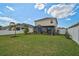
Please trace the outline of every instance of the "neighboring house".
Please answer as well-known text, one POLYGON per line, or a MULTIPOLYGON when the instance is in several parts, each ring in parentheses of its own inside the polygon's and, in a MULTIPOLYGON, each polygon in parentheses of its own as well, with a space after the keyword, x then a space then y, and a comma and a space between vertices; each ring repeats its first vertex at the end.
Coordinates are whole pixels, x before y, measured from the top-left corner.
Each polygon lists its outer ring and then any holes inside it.
POLYGON ((10 27, 8 26, 4 26, 3 25, 2 30, 6 30, 10 27))
POLYGON ((34 27, 31 25, 29 25, 28 30, 29 28, 29 33, 33 33, 34 31, 34 27))
POLYGON ((68 32, 70 36, 72 39, 73 40, 79 44, 79 23, 76 24, 68 28, 68 32))
MULTIPOLYGON (((17 31, 24 30, 25 26, 27 26, 29 30, 29 33, 31 33, 35 30, 33 30, 34 27, 32 25, 23 23, 23 24, 18 23, 17 25, 16 23, 16 29, 17 31)), ((8 29, 12 31, 14 29, 12 28, 8 29)))
POLYGON ((2 30, 2 26, 0 26, 0 30, 2 30))
POLYGON ((35 32, 41 33, 54 34, 52 35, 56 34, 57 30, 57 27, 58 23, 56 18, 45 18, 37 20, 35 22, 35 32))
POLYGON ((58 27, 57 29, 57 33, 60 34, 65 34, 66 32, 66 28, 64 28, 58 27))

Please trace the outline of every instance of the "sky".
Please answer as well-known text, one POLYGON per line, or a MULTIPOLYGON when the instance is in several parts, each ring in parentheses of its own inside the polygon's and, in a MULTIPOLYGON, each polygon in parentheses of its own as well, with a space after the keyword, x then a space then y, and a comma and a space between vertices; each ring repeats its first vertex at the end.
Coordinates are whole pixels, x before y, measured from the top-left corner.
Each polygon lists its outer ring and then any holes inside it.
POLYGON ((79 22, 79 4, 67 3, 0 3, 0 26, 6 26, 11 22, 20 23, 24 23, 28 24, 35 25, 34 22, 36 20, 47 17, 57 18, 58 23, 58 27, 66 27, 66 28, 70 26, 79 22))

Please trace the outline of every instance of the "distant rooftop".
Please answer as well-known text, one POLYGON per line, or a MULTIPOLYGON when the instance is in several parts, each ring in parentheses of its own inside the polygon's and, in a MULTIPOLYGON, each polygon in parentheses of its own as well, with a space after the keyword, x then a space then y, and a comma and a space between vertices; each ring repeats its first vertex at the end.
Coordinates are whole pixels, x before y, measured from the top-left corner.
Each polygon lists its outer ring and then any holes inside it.
POLYGON ((63 27, 62 27, 58 27, 58 29, 67 29, 63 27))

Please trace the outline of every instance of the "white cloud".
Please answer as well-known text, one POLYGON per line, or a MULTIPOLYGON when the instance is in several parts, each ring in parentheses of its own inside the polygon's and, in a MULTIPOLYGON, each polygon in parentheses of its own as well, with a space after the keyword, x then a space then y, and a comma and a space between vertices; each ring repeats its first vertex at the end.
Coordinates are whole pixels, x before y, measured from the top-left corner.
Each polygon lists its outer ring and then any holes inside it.
POLYGON ((31 18, 26 19, 29 20, 31 20, 31 18))
POLYGON ((6 6, 6 8, 12 11, 15 11, 15 9, 9 6, 6 6))
POLYGON ((71 12, 70 15, 71 16, 75 15, 77 12, 71 12))
POLYGON ((68 20, 72 20, 69 18, 65 19, 68 20))
POLYGON ((12 18, 8 17, 4 17, 0 16, 0 23, 2 26, 6 26, 7 25, 11 22, 19 23, 19 22, 12 18))
POLYGON ((77 5, 74 11, 78 10, 79 9, 79 5, 78 7, 77 5))
POLYGON ((47 13, 47 9, 45 7, 44 12, 47 13))
POLYGON ((0 16, 0 20, 2 21, 9 22, 17 22, 17 21, 9 17, 4 17, 0 16))
POLYGON ((36 3, 35 8, 36 8, 40 10, 44 9, 45 5, 44 3, 36 3))
POLYGON ((2 22, 4 26, 6 23, 7 25, 11 22, 20 23, 26 23, 31 24, 33 22, 31 18, 29 18, 24 21, 18 21, 12 18, 8 17, 1 17, 0 15, 0 22, 1 20, 0 24, 2 24, 2 22), (3 23, 3 22, 4 22, 5 23, 3 23))
POLYGON ((52 16, 60 19, 61 18, 67 18, 69 16, 75 15, 76 13, 74 7, 75 9, 76 4, 56 4, 58 5, 53 5, 48 9, 47 13, 52 15, 52 16))

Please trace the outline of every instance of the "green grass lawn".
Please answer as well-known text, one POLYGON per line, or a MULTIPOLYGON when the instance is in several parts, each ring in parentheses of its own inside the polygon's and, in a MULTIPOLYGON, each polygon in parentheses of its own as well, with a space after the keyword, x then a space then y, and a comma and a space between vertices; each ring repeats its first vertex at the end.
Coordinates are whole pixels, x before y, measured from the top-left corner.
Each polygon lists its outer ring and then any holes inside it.
POLYGON ((20 55, 18 56, 22 55, 29 56, 27 55, 33 56, 37 56, 38 54, 38 56, 42 55, 40 56, 44 55, 42 56, 46 55, 47 56, 59 55, 63 56, 64 55, 68 56, 66 55, 79 55, 79 47, 74 41, 67 39, 62 35, 60 36, 56 36, 42 35, 31 35, 33 34, 29 35, 19 34, 21 35, 16 35, 19 37, 14 37, 14 38, 10 36, 12 35, 0 36, 0 55, 6 55, 4 56, 9 55, 11 56, 12 54, 13 56, 20 55))

